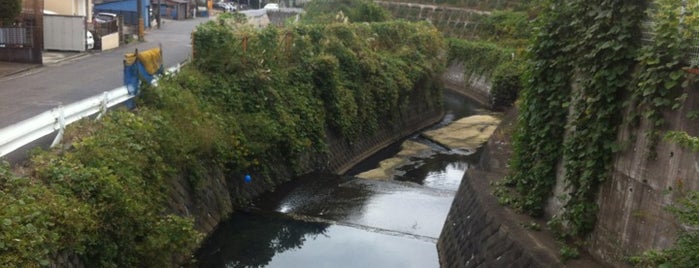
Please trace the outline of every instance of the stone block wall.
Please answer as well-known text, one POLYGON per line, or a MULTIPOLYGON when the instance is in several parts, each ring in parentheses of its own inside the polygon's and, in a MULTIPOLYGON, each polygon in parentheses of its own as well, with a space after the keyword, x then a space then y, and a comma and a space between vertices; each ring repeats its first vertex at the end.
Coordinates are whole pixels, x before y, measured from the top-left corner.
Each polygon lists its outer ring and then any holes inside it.
POLYGON ((383 1, 374 1, 389 11, 394 17, 404 19, 410 21, 429 21, 437 28, 448 36, 469 39, 475 36, 480 25, 480 20, 489 15, 491 13, 486 11, 471 9, 425 4, 397 2, 383 1))
POLYGON ((511 237, 510 228, 505 224, 504 219, 488 206, 488 200, 484 200, 474 180, 483 180, 483 177, 474 177, 479 174, 475 172, 470 172, 464 178, 455 198, 441 234, 438 244, 438 249, 441 267, 545 267, 544 263, 534 257, 525 250, 525 245, 511 237))
POLYGON ((503 178, 508 172, 507 163, 512 151, 509 134, 514 127, 517 110, 511 109, 504 117, 500 125, 484 147, 478 166, 469 167, 462 180, 448 215, 437 245, 441 267, 606 267, 606 263, 599 263, 587 256, 565 262, 561 257, 559 251, 560 245, 547 229, 545 221, 531 218, 500 205, 493 193, 491 185, 503 178))

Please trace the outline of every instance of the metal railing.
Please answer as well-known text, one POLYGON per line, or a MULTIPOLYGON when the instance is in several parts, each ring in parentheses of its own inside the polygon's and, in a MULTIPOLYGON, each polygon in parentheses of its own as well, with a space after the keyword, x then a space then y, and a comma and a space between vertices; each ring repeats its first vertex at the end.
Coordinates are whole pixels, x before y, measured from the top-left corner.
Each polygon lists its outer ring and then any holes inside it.
POLYGON ((9 47, 7 48, 18 47, 30 46, 34 43, 32 39, 35 27, 2 27, 0 30, 0 47, 9 47))
MULTIPOLYGON (((50 147, 56 146, 62 139, 66 126, 83 118, 99 113, 97 118, 101 117, 112 107, 133 98, 128 92, 126 86, 122 86, 117 88, 92 97, 75 102, 68 105, 57 107, 33 117, 11 125, 0 130, 0 157, 4 156, 22 147, 43 137, 58 131, 50 147)), ((166 74, 175 73, 179 72, 182 64, 178 63, 177 65, 167 69, 166 74)), ((152 82, 157 86, 157 78, 152 82)))

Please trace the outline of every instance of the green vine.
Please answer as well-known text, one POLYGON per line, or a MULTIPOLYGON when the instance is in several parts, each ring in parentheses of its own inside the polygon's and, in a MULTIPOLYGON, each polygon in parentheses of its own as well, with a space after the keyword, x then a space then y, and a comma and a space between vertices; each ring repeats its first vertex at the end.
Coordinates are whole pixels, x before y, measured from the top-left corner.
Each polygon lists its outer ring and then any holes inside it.
POLYGON ((621 99, 628 87, 638 41, 640 37, 640 24, 644 7, 642 3, 625 3, 610 0, 588 1, 579 0, 565 3, 551 2, 551 9, 540 19, 540 29, 532 45, 529 79, 521 99, 519 128, 514 139, 514 156, 511 161, 512 173, 505 181, 504 185, 513 186, 520 196, 507 201, 533 215, 540 215, 556 181, 556 169, 560 162, 565 172, 564 176, 567 190, 564 211, 561 216, 562 235, 576 237, 587 233, 593 228, 596 214, 595 196, 599 185, 609 176, 611 157, 618 147, 615 142, 621 107, 621 99))
POLYGON ((566 224, 568 234, 575 236, 584 235, 594 228, 597 211, 595 199, 599 185, 610 176, 613 154, 619 150, 616 140, 622 105, 621 100, 630 84, 637 44, 641 34, 639 26, 643 19, 644 6, 640 3, 632 3, 621 1, 601 0, 603 1, 575 1, 573 7, 579 12, 570 23, 577 28, 577 39, 571 44, 576 48, 575 75, 576 81, 574 87, 580 87, 572 92, 571 101, 572 110, 568 117, 569 123, 566 127, 569 133, 564 144, 564 156, 565 178, 568 195, 562 217, 566 224))
POLYGON ((322 24, 336 22, 342 22, 346 18, 348 22, 382 22, 391 20, 389 12, 382 8, 372 1, 364 0, 316 0, 308 2, 305 6, 306 13, 302 18, 302 22, 306 24, 322 24))
POLYGON ((670 131, 665 135, 664 139, 675 143, 685 148, 688 148, 694 152, 699 152, 699 137, 689 135, 687 132, 681 131, 670 131))
POLYGON ((652 250, 644 252, 642 255, 629 258, 629 261, 636 267, 697 267, 699 264, 699 230, 699 200, 699 192, 690 192, 685 197, 680 199, 677 204, 668 208, 668 209, 679 221, 682 225, 678 238, 674 246, 661 250, 652 250))
POLYGON ((686 81, 682 67, 689 64, 685 59, 691 44, 685 40, 692 40, 697 33, 698 17, 691 12, 698 7, 696 2, 692 2, 686 9, 686 14, 682 14, 681 1, 663 0, 654 1, 655 6, 651 11, 649 16, 654 26, 650 29, 654 37, 653 41, 642 47, 638 59, 640 68, 636 73, 636 87, 632 90, 631 105, 636 113, 630 121, 632 126, 637 126, 640 122, 641 116, 647 120, 649 129, 645 134, 648 138, 648 156, 652 158, 656 155, 655 149, 661 136, 660 129, 666 124, 662 112, 669 108, 678 108, 679 104, 675 104, 675 100, 682 101, 682 97, 677 95, 684 86, 682 81, 686 81))
POLYGON ((495 43, 484 41, 472 41, 450 38, 448 39, 449 50, 448 61, 452 63, 458 63, 463 65, 465 80, 469 81, 476 76, 475 78, 483 77, 493 82, 490 92, 490 104, 493 109, 500 110, 512 106, 516 100, 522 87, 522 79, 524 71, 524 65, 517 50, 500 46, 495 43))
POLYGON ((507 197, 507 194, 499 193, 501 200, 532 215, 538 216, 543 214, 544 205, 555 183, 555 167, 562 153, 563 136, 570 91, 570 76, 572 72, 570 49, 565 44, 574 38, 572 25, 560 21, 566 21, 574 15, 568 5, 552 0, 550 8, 537 19, 538 30, 535 34, 529 56, 530 60, 524 88, 520 97, 519 118, 517 130, 513 138, 514 153, 510 163, 512 173, 505 178, 504 185, 513 187, 519 196, 512 198, 507 197))
POLYGON ((502 47, 492 42, 480 41, 470 41, 459 39, 449 38, 448 41, 449 50, 448 59, 449 62, 457 62, 462 63, 466 72, 466 79, 469 79, 471 75, 484 76, 489 76, 502 64, 513 61, 515 54, 515 50, 502 47))

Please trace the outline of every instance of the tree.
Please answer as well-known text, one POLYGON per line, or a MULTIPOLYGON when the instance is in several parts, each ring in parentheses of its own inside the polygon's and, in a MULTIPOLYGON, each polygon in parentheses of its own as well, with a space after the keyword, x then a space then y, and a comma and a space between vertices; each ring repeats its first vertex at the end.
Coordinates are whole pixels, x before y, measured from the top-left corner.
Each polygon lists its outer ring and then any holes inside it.
POLYGON ((21 11, 22 5, 22 0, 0 0, 0 23, 4 23, 5 22, 10 21, 19 15, 21 11))

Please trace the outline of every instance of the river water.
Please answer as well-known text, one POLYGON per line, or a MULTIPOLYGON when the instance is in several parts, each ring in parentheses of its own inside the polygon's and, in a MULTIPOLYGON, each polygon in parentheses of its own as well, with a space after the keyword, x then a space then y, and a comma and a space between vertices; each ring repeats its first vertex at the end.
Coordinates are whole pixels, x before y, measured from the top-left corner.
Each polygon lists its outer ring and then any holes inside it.
MULTIPOLYGON (((467 168, 477 162, 477 153, 471 154, 452 152, 429 141, 416 134, 407 139, 430 146, 431 153, 410 157, 408 162, 399 168, 391 180, 374 180, 355 178, 356 174, 376 167, 379 161, 391 157, 400 150, 400 143, 388 147, 356 166, 344 176, 316 173, 306 175, 278 187, 274 192, 262 195, 246 208, 233 214, 230 219, 223 222, 196 253, 198 267, 439 267, 436 244, 455 193, 467 168)), ((462 96, 445 91, 445 108, 447 112, 443 120, 433 128, 441 127, 456 119, 481 113, 478 106, 462 96)))

